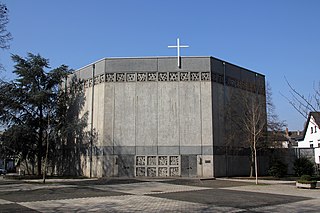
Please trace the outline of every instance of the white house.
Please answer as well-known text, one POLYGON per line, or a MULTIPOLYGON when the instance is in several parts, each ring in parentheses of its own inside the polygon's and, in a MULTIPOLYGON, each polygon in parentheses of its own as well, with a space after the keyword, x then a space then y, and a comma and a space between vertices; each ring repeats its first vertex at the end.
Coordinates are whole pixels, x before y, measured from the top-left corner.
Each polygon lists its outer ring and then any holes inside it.
POLYGON ((315 163, 319 165, 320 163, 320 128, 319 130, 320 124, 320 112, 310 112, 307 122, 305 126, 304 133, 302 141, 298 141, 298 148, 314 148, 315 158, 315 163))

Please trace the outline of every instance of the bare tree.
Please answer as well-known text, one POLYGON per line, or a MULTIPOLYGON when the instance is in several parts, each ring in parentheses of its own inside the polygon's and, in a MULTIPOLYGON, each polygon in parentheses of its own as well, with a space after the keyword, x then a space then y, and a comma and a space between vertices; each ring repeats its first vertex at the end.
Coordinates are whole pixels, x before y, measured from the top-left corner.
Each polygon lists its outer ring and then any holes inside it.
POLYGON ((255 171, 256 184, 258 184, 258 175, 257 152, 257 148, 262 145, 265 138, 266 132, 266 106, 265 97, 260 95, 245 91, 240 91, 234 93, 230 98, 228 109, 228 113, 229 121, 233 125, 235 130, 234 133, 238 135, 238 139, 242 142, 242 146, 250 148, 250 177, 253 177, 253 172, 255 171))
POLYGON ((290 91, 291 97, 288 97, 282 94, 281 94, 292 106, 296 111, 306 119, 307 119, 310 112, 315 111, 313 112, 320 111, 320 80, 318 83, 314 83, 313 88, 313 94, 305 95, 295 89, 289 82, 285 77, 285 79, 287 84, 290 89, 290 91))
MULTIPOLYGON (((11 33, 7 31, 7 25, 9 21, 8 14, 8 10, 5 4, 4 4, 0 2, 0 48, 3 49, 8 49, 9 47, 9 42, 12 38, 11 33)), ((3 67, 1 63, 0 65, 0 69, 3 69, 3 67)))
MULTIPOLYGON (((244 129, 247 133, 248 134, 247 139, 248 144, 250 144, 251 154, 251 163, 254 162, 254 167, 256 180, 256 184, 258 184, 258 176, 257 155, 257 143, 262 139, 264 135, 265 125, 265 112, 261 103, 258 99, 260 98, 254 97, 247 97, 243 108, 244 112, 242 119, 241 118, 244 129)), ((250 174, 252 177, 252 165, 251 168, 251 174, 250 174)))

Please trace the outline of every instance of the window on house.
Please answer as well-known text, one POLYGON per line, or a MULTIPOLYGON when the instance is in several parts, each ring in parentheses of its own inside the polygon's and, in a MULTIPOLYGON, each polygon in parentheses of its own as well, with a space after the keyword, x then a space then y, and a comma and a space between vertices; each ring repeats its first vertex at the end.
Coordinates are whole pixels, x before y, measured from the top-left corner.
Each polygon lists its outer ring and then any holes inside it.
POLYGON ((313 127, 311 127, 311 135, 313 132, 313 127))
POLYGON ((314 133, 318 132, 317 131, 317 126, 315 126, 314 129, 314 133))
POLYGON ((310 144, 310 148, 313 148, 313 144, 310 144))

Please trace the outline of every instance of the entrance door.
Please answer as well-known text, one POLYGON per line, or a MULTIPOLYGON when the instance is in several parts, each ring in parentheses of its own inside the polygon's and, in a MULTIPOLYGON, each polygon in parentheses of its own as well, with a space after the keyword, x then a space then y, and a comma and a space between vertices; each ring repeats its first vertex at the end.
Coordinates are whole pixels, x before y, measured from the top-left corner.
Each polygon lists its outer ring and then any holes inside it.
POLYGON ((118 165, 118 175, 121 177, 125 177, 123 176, 129 177, 133 177, 134 175, 134 156, 132 155, 118 155, 117 161, 118 165))
POLYGON ((181 176, 188 177, 196 177, 197 175, 197 156, 195 155, 181 155, 181 176))

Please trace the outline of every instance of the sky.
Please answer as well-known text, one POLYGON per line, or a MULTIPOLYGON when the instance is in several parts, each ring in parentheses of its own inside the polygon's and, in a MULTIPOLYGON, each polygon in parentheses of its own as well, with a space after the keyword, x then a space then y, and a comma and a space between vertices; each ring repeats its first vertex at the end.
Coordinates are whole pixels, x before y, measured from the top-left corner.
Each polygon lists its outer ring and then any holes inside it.
POLYGON ((108 57, 176 56, 176 50, 166 47, 175 44, 178 37, 181 43, 191 46, 181 50, 181 56, 212 56, 251 70, 264 74, 271 87, 273 95, 273 102, 280 119, 287 122, 289 130, 303 130, 305 120, 288 102, 283 96, 290 97, 290 90, 286 83, 285 77, 295 89, 306 96, 313 93, 314 85, 320 81, 320 0, 314 0, 218 0, 123 0, 56 0, 52 1, 36 0, 0 0, 8 6, 10 21, 7 28, 13 37, 8 50, 0 50, 0 61, 7 70, 0 74, 7 79, 15 78, 12 73, 13 65, 10 54, 17 54, 25 58, 28 52, 35 54, 39 54, 43 57, 49 59, 51 67, 55 68, 63 64, 67 65, 73 69, 78 69, 97 60, 108 57))

